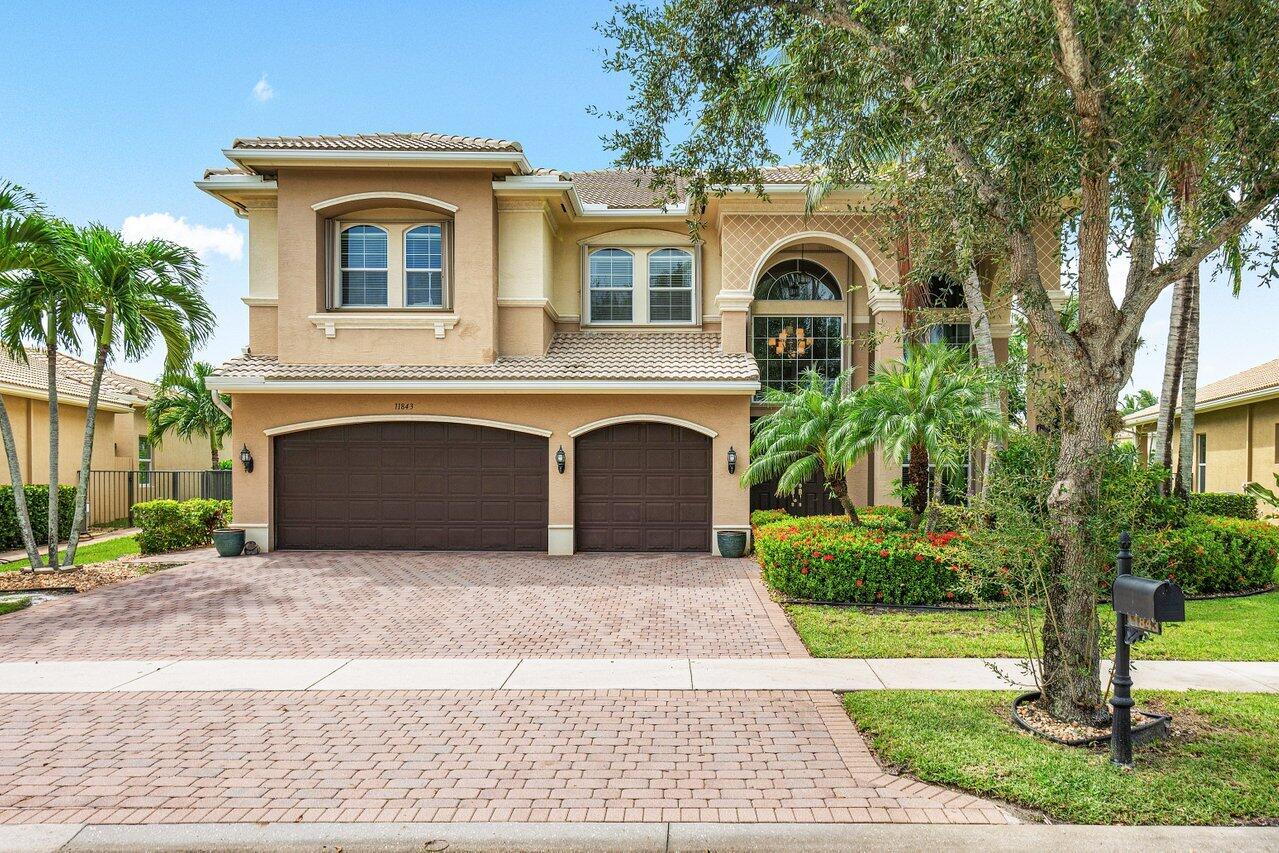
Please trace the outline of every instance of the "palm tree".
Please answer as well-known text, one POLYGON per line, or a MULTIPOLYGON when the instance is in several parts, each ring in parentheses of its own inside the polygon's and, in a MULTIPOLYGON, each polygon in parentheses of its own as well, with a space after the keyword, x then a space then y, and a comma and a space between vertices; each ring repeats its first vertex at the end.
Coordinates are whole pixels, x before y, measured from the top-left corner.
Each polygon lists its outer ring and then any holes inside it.
POLYGON ((67 547, 66 565, 72 565, 84 516, 98 400, 104 369, 113 354, 137 360, 159 340, 165 345, 165 374, 179 374, 190 361, 196 347, 208 338, 215 326, 215 315, 201 292, 203 266, 193 250, 162 239, 126 243, 119 233, 97 223, 79 231, 76 248, 81 259, 86 296, 86 320, 94 340, 93 370, 77 491, 75 516, 67 547))
POLYGON ((928 503, 928 470, 930 459, 939 477, 962 466, 965 452, 975 443, 991 436, 1002 436, 1007 430, 1002 413, 990 410, 986 401, 995 382, 984 370, 972 364, 968 351, 940 343, 928 344, 908 344, 904 359, 882 364, 856 398, 856 414, 865 424, 864 431, 882 444, 885 454, 908 460, 907 484, 910 488, 910 508, 917 523, 928 503))
MULTIPOLYGON (((159 446, 165 435, 171 431, 181 438, 189 440, 199 436, 206 437, 209 442, 212 469, 220 468, 219 447, 231 428, 231 418, 214 403, 206 382, 214 368, 206 362, 195 361, 188 372, 166 374, 161 381, 161 389, 146 407, 152 445, 159 446)), ((221 398, 225 406, 230 406, 230 396, 222 394, 221 398)))
MULTIPOLYGON (((12 183, 0 181, 0 293, 6 291, 21 277, 47 269, 58 245, 58 236, 51 222, 43 214, 43 208, 33 194, 12 183)), ((41 565, 31 525, 21 469, 10 419, 5 406, 0 402, 0 436, 3 440, 18 524, 32 569, 41 565)), ((16 354, 25 360, 26 352, 20 341, 16 354)), ((11 349, 0 340, 6 350, 11 349)))
POLYGON ((818 473, 853 523, 860 523, 855 507, 849 496, 846 478, 847 470, 870 448, 870 442, 858 430, 859 421, 853 415, 854 393, 849 391, 851 372, 845 372, 832 381, 812 369, 804 372, 794 390, 766 389, 763 402, 777 406, 776 410, 760 418, 752 425, 753 437, 750 447, 751 461, 742 478, 744 487, 776 479, 778 496, 793 494, 808 480, 818 473))

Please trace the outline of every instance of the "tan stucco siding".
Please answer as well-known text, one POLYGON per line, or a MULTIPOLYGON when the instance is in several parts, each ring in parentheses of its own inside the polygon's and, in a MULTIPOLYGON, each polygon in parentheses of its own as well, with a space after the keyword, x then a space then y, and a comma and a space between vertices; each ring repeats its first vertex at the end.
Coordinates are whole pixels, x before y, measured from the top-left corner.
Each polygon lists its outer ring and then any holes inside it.
MULTIPOLYGON (((491 362, 496 356, 498 343, 496 307, 496 218, 489 172, 467 171, 280 169, 278 180, 278 248, 279 278, 278 353, 283 361, 306 363, 403 364, 455 364, 491 362), (323 216, 354 212, 358 207, 319 213, 311 206, 348 195, 392 191, 437 199, 458 209, 452 216, 451 312, 460 319, 441 338, 433 328, 338 329, 331 339, 308 318, 324 311, 324 288, 331 286, 324 276, 323 216)), ((364 203, 366 209, 388 207, 385 200, 364 203)), ((423 312, 404 312, 421 317, 423 312)), ((437 213, 422 218, 440 218, 437 213)))
MULTIPOLYGON (((13 427, 15 442, 24 481, 28 483, 48 483, 49 465, 49 408, 46 401, 3 394, 2 398, 13 427)), ((87 412, 83 406, 60 401, 59 410, 58 480, 64 484, 74 484, 80 466, 87 412)), ((121 461, 118 452, 125 450, 117 433, 117 421, 115 413, 99 410, 95 425, 94 440, 91 458, 91 469, 112 469, 121 461)), ((1 482, 9 482, 6 474, 1 482)))
POLYGON ((272 441, 266 429, 342 417, 376 418, 380 416, 439 416, 499 422, 552 431, 548 441, 549 491, 549 524, 553 527, 574 524, 574 440, 569 432, 602 419, 632 415, 658 415, 692 422, 717 433, 712 443, 713 526, 746 526, 749 522, 749 490, 742 488, 738 479, 748 464, 749 430, 749 397, 745 395, 522 395, 264 395, 242 394, 232 398, 236 414, 231 446, 248 445, 256 462, 251 475, 237 465, 234 470, 233 487, 237 523, 249 526, 270 524, 272 511, 272 441), (739 466, 736 475, 727 472, 726 458, 730 446, 737 450, 739 466), (554 452, 563 445, 568 461, 563 475, 555 469, 554 452))
MULTIPOLYGON (((1206 491, 1239 493, 1246 482, 1258 482, 1272 488, 1279 465, 1276 461, 1276 433, 1279 429, 1279 398, 1210 411, 1197 413, 1194 428, 1196 435, 1205 435, 1207 444, 1206 491)), ((1146 424, 1139 435, 1138 447, 1144 454, 1150 446, 1150 434, 1154 425, 1146 424)), ((1180 418, 1173 426, 1173 468, 1176 472, 1180 432, 1180 418)), ((1193 482, 1197 490, 1199 484, 1196 478, 1193 482)))

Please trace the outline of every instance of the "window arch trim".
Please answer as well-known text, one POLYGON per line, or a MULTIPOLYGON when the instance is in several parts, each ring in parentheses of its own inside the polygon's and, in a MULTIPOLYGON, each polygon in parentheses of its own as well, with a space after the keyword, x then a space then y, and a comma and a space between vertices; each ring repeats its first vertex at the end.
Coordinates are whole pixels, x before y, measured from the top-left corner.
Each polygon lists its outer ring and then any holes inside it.
POLYGON ((807 258, 789 258, 769 264, 760 274, 754 286, 755 299, 762 301, 797 301, 838 303, 843 301, 844 295, 843 290, 834 274, 824 265, 817 261, 807 258), (821 296, 815 285, 808 296, 786 296, 775 292, 782 275, 805 276, 817 286, 824 287, 831 295, 821 296), (795 269, 773 276, 775 270, 786 265, 794 265, 795 269), (806 264, 816 268, 820 273, 803 270, 806 264), (769 289, 764 290, 766 283, 769 289))

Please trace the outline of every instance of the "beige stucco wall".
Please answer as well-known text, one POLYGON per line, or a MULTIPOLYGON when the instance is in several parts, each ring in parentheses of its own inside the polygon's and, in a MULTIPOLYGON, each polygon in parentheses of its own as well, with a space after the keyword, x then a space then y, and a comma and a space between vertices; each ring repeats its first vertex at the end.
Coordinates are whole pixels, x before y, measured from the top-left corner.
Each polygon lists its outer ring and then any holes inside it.
POLYGON ((240 394, 233 397, 235 416, 231 447, 249 446, 256 464, 251 474, 236 465, 233 478, 236 523, 251 529, 271 524, 272 442, 265 429, 340 417, 437 416, 480 419, 549 430, 549 523, 553 529, 573 524, 574 440, 568 433, 582 426, 606 418, 630 415, 659 415, 693 422, 716 432, 712 446, 713 526, 742 527, 749 524, 749 490, 742 488, 738 479, 748 464, 749 430, 749 399, 746 395, 605 395, 583 394, 425 395, 266 395, 240 394), (564 475, 555 469, 554 452, 562 445, 568 454, 564 475), (739 467, 736 474, 727 473, 726 458, 730 446, 737 450, 739 467), (413 406, 407 413, 403 405, 413 406))
MULTIPOLYGON (((24 483, 48 483, 49 453, 49 431, 48 404, 43 400, 0 394, 11 422, 24 483)), ((74 484, 80 465, 87 411, 83 406, 64 401, 59 404, 59 483, 74 484)), ((113 469, 122 461, 117 451, 124 452, 129 438, 117 434, 117 414, 100 409, 96 420, 90 469, 113 469)), ((8 483, 7 472, 1 481, 8 483)))
MULTIPOLYGON (((410 364, 464 364, 491 362, 497 353, 498 339, 496 307, 496 215, 489 172, 460 170, 327 169, 280 169, 278 175, 278 355, 284 361, 300 363, 410 364), (454 205, 452 247, 452 310, 438 313, 458 315, 458 323, 440 339, 433 328, 338 329, 331 339, 308 318, 324 311, 323 278, 322 216, 361 209, 359 203, 319 214, 311 206, 337 197, 388 191, 425 196, 454 205)), ((364 209, 389 207, 387 201, 362 202, 364 209)), ((429 312, 404 312, 420 316, 429 312)))
MULTIPOLYGON (((1269 488, 1274 487, 1274 475, 1279 472, 1279 459, 1276 447, 1276 434, 1279 429, 1279 398, 1207 412, 1197 412, 1195 419, 1194 433, 1206 435, 1207 450, 1206 491, 1240 493, 1245 482, 1258 482, 1269 488)), ((1149 447, 1151 425, 1146 425, 1139 434, 1138 446, 1144 455, 1149 447)), ((1173 467, 1176 472, 1180 424, 1179 418, 1173 425, 1173 467)))

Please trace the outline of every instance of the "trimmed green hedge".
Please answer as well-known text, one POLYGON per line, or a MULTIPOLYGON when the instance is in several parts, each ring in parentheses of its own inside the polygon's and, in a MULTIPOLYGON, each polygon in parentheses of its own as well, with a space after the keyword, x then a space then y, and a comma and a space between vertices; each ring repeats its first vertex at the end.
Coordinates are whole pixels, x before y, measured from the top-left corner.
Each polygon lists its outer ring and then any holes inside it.
POLYGON ((1189 512, 1205 515, 1218 516, 1254 520, 1258 519, 1257 500, 1250 495, 1230 493, 1205 492, 1189 494, 1189 512))
MULTIPOLYGON (((6 550, 24 548, 11 485, 2 485, 0 489, 0 547, 6 550)), ((35 484, 23 486, 35 541, 39 545, 47 544, 48 534, 48 485, 35 484)), ((75 486, 63 485, 59 487, 59 529, 60 539, 65 540, 69 534, 74 520, 75 486)))
POLYGON ((1134 572, 1146 576, 1173 580, 1189 595, 1242 592, 1264 588, 1276 582, 1276 569, 1279 556, 1279 528, 1265 522, 1219 516, 1189 515, 1184 527, 1139 534, 1134 541, 1134 572))
MULTIPOLYGON (((790 596, 812 600, 915 605, 967 601, 976 585, 971 582, 973 570, 957 533, 928 534, 853 525, 840 516, 821 516, 782 520, 757 529, 755 547, 766 581, 775 589, 790 596)), ((992 590, 993 597, 1003 597, 1003 590, 992 590)), ((897 519, 883 519, 887 522, 897 524, 897 519)))
POLYGON ((212 531, 231 522, 231 502, 226 500, 192 499, 180 502, 166 499, 136 503, 133 508, 134 521, 142 529, 137 537, 141 552, 145 554, 153 554, 210 544, 212 531))

